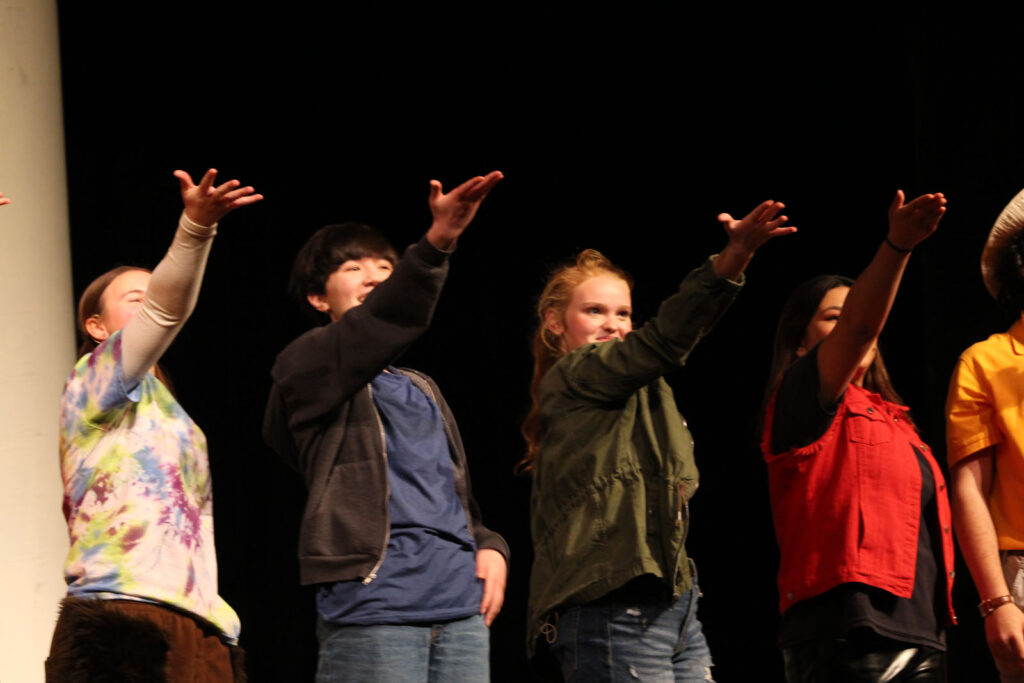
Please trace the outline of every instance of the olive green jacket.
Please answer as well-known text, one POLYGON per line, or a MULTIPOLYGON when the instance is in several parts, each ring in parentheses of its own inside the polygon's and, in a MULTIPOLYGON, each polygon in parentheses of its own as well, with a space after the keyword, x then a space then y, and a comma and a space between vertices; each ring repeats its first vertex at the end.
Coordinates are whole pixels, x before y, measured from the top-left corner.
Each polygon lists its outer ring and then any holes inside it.
POLYGON ((539 390, 542 431, 533 479, 531 524, 535 558, 532 569, 529 605, 528 648, 532 652, 536 636, 558 608, 594 601, 643 573, 663 577, 677 596, 692 586, 684 544, 688 522, 688 501, 699 484, 692 439, 663 375, 682 365, 702 336, 709 331, 737 294, 742 285, 716 276, 710 260, 687 275, 678 292, 662 303, 656 318, 619 341, 585 345, 561 358, 543 378, 539 390))

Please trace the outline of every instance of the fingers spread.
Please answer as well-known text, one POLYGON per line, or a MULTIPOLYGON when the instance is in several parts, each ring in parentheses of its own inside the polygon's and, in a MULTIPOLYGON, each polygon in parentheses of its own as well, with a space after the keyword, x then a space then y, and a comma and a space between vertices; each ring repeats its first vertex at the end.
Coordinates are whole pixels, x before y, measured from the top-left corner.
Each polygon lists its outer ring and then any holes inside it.
POLYGON ((182 192, 189 190, 195 186, 191 177, 185 170, 175 170, 172 175, 179 180, 179 182, 182 192))
POLYGON ((240 185, 240 181, 233 179, 214 188, 213 192, 213 196, 218 197, 223 197, 240 185))
POLYGON ((751 212, 750 217, 754 220, 759 222, 767 219, 770 214, 775 203, 773 200, 766 200, 759 205, 751 212))
POLYGON ((232 201, 231 208, 236 208, 249 205, 260 201, 264 199, 263 194, 250 194, 252 195, 245 196, 232 201))
POLYGON ((202 194, 208 194, 218 173, 216 169, 210 168, 203 176, 198 187, 202 194))

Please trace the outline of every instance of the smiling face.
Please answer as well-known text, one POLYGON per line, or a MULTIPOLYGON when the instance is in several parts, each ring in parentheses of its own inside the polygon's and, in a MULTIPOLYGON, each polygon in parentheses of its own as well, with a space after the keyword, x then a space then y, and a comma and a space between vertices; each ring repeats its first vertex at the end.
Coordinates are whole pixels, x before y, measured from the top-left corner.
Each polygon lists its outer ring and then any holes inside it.
POLYGON ((589 343, 599 343, 615 339, 622 340, 632 329, 632 313, 630 289, 627 283, 619 277, 611 274, 601 274, 584 279, 573 291, 571 299, 563 316, 553 309, 545 311, 545 324, 549 330, 560 338, 563 350, 567 352, 589 343))
POLYGON ((356 306, 361 305, 369 293, 379 284, 389 277, 393 270, 392 262, 387 259, 378 257, 365 257, 358 259, 353 259, 342 262, 335 271, 331 273, 326 282, 324 294, 307 294, 308 302, 317 310, 328 315, 332 323, 339 320, 345 312, 356 306))
POLYGON ((85 321, 86 332, 95 340, 101 342, 120 329, 134 316, 144 300, 151 276, 149 272, 142 270, 128 270, 115 277, 104 290, 101 296, 100 312, 93 315, 85 321))

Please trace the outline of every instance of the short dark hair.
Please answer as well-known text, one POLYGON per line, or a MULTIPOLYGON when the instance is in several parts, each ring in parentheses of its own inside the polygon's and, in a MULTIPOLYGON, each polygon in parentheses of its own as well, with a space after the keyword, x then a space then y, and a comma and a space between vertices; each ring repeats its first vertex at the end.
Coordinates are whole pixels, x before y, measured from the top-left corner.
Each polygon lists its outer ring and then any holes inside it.
POLYGON ((312 307, 306 298, 311 294, 324 294, 328 278, 345 261, 366 258, 383 258, 394 265, 398 260, 397 252, 385 236, 373 227, 358 222, 346 222, 324 226, 316 231, 307 241, 296 255, 289 280, 288 291, 302 309, 311 315, 320 323, 328 317, 312 307))

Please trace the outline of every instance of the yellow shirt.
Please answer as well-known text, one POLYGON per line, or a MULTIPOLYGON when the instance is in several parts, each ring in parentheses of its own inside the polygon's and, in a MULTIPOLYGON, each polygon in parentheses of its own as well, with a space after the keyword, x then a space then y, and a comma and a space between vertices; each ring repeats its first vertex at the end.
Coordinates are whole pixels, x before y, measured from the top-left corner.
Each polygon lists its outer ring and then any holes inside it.
POLYGON ((991 493, 988 504, 1001 550, 1024 549, 1024 317, 1013 325, 1008 332, 996 334, 968 348, 959 359, 953 373, 946 405, 947 427, 947 456, 950 467, 980 450, 995 446, 995 466, 991 493))

